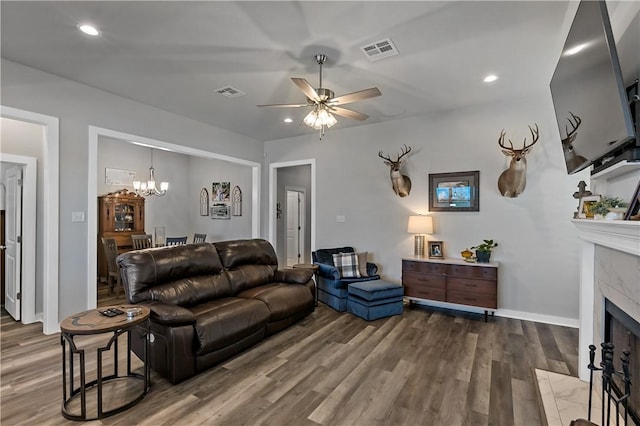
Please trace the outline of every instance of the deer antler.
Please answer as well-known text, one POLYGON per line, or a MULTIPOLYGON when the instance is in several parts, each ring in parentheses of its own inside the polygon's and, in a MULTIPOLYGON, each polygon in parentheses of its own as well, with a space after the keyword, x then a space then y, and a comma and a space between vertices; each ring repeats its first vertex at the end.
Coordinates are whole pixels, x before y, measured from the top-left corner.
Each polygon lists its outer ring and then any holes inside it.
POLYGON ((383 153, 381 149, 378 154, 378 156, 384 160, 386 160, 390 162, 392 162, 392 159, 391 161, 390 156, 383 156, 383 153))
POLYGON ((503 128, 500 134, 498 141, 500 147, 506 150, 514 151, 513 145, 510 139, 508 140, 511 146, 510 148, 506 147, 504 144, 504 138, 506 135, 506 133, 503 128))
POLYGON ((398 155, 396 160, 391 160, 390 156, 383 156, 383 152, 380 150, 378 154, 379 157, 390 162, 391 163, 396 163, 400 162, 401 158, 411 152, 412 148, 413 147, 409 147, 405 144, 404 144, 401 150, 401 154, 398 155))
POLYGON ((508 151, 523 151, 527 150, 533 146, 537 142, 539 138, 539 131, 538 126, 539 125, 535 124, 535 130, 530 126, 528 126, 530 130, 532 137, 533 142, 529 145, 527 145, 525 136, 523 143, 523 148, 519 150, 514 149, 512 141, 509 138, 508 141, 510 143, 510 147, 506 147, 504 143, 504 138, 506 135, 504 128, 501 132, 498 141, 500 147, 508 151))
POLYGON ((537 123, 535 125, 535 132, 534 129, 530 126, 528 126, 530 130, 532 137, 533 142, 529 145, 526 144, 526 139, 525 137, 523 143, 524 145, 522 150, 527 150, 533 146, 539 139, 539 131, 537 123))
POLYGON ((401 151, 401 155, 399 155, 396 161, 396 162, 400 161, 400 159, 406 155, 411 152, 412 148, 413 147, 409 147, 405 144, 403 144, 403 147, 401 151))
POLYGON ((570 118, 568 118, 569 123, 572 128, 570 132, 567 125, 565 128, 567 134, 563 141, 568 140, 574 135, 581 123, 582 122, 581 118, 569 111, 571 118, 570 118), (570 119, 572 118, 574 119, 573 123, 570 119))

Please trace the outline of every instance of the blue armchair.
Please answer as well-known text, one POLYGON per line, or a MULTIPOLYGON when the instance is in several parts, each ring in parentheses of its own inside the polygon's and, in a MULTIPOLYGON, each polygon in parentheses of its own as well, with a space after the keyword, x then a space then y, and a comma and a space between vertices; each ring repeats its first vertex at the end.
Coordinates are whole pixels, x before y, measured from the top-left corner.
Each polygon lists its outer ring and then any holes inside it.
POLYGON ((366 265, 367 277, 355 278, 341 278, 340 271, 333 265, 333 254, 346 253, 352 253, 356 251, 352 247, 340 247, 342 248, 319 249, 312 253, 313 264, 318 265, 317 278, 317 283, 318 299, 336 310, 341 312, 346 311, 347 307, 348 285, 351 283, 376 280, 381 279, 377 272, 378 268, 376 264, 368 262, 366 265))

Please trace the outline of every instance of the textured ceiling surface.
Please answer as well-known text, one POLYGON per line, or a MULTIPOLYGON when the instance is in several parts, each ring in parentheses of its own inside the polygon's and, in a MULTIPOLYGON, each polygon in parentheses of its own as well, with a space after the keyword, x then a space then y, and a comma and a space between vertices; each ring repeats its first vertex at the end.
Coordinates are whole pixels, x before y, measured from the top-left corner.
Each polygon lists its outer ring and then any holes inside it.
POLYGON ((313 58, 317 52, 329 57, 323 71, 323 86, 339 95, 376 86, 383 96, 347 105, 371 117, 363 123, 339 117, 335 128, 363 125, 419 115, 429 115, 525 95, 547 88, 564 41, 572 8, 569 1, 534 1, 364 2, 267 1, 253 2, 21 2, 1 1, 1 53, 4 58, 101 89, 131 99, 260 140, 274 140, 313 131, 300 123, 308 109, 257 108, 257 104, 306 102, 289 78, 304 77, 314 86, 318 86, 318 67, 313 58), (390 37, 400 54, 372 62, 366 58, 360 47, 390 37), (77 23, 90 22, 102 31, 99 37, 89 37, 76 30, 77 23), (229 85, 246 93, 246 97, 226 98, 215 91, 229 85), (500 76, 493 84, 481 82, 490 73, 500 76), (283 123, 284 117, 292 117, 293 123, 283 123))

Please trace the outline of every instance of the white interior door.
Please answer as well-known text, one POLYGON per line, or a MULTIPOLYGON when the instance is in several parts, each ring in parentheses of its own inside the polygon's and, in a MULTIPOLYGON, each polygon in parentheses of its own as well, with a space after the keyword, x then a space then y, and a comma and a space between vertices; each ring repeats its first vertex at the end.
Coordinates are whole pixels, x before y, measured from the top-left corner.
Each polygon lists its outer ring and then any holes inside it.
POLYGON ((304 191, 292 190, 286 189, 286 236, 285 240, 286 264, 288 266, 301 263, 305 263, 306 259, 304 253, 305 241, 304 237, 305 233, 305 196, 304 191))
POLYGON ((300 255, 300 247, 299 242, 300 236, 299 213, 299 193, 295 191, 291 191, 287 190, 286 213, 286 265, 289 266, 300 263, 299 259, 300 255))
POLYGON ((22 221, 22 166, 14 166, 7 170, 6 179, 6 233, 5 238, 6 244, 5 257, 5 283, 6 287, 5 302, 5 308, 10 315, 16 320, 21 320, 21 301, 20 297, 21 287, 21 254, 22 250, 21 245, 22 221))

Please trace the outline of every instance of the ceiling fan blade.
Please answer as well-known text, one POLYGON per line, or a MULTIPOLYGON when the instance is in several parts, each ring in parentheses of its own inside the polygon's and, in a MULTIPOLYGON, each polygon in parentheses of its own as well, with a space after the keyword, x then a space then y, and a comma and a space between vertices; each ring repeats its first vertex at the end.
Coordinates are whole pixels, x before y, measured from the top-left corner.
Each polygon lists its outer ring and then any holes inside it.
POLYGON ((327 103, 332 105, 345 104, 354 102, 374 97, 381 96, 381 91, 376 87, 363 90, 354 92, 347 94, 328 100, 327 103))
POLYGON ((290 78, 302 92, 310 99, 316 102, 320 102, 320 98, 315 89, 308 83, 306 79, 300 78, 290 78))
POLYGON ((344 108, 332 106, 329 106, 330 111, 340 116, 357 120, 362 121, 366 120, 369 116, 365 114, 344 108))
POLYGON ((305 107, 309 106, 313 106, 313 104, 306 103, 304 104, 269 104, 257 105, 257 107, 271 107, 286 108, 305 107))

